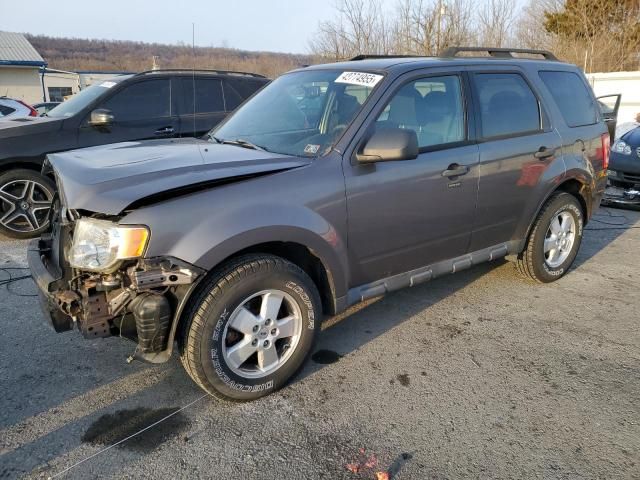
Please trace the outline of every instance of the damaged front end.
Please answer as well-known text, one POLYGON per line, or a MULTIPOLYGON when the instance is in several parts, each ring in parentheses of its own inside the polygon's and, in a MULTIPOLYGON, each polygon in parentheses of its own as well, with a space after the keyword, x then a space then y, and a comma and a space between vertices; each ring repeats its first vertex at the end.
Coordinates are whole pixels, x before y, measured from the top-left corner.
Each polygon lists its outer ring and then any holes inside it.
POLYGON ((601 203, 606 206, 615 206, 640 207, 640 174, 634 174, 618 171, 608 170, 608 181, 604 196, 601 203))
POLYGON ((166 362, 172 353, 174 336, 185 301, 204 273, 201 269, 174 258, 144 258, 144 252, 150 233, 146 227, 121 225, 110 219, 79 216, 77 212, 56 207, 51 232, 30 244, 28 255, 30 269, 39 289, 43 309, 51 324, 57 332, 67 331, 77 327, 86 339, 116 335, 131 339, 137 343, 133 357, 156 363, 166 362))

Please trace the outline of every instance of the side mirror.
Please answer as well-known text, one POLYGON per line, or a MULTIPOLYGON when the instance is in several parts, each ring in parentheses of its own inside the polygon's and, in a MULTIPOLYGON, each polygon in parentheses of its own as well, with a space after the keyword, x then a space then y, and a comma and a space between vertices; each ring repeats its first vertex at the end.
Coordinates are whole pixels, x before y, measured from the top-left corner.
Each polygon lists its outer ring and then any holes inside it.
POLYGON ((103 127, 110 126, 115 120, 114 116, 110 110, 106 109, 96 109, 91 112, 90 116, 89 125, 96 127, 103 127))
POLYGON ((356 158, 359 163, 370 163, 386 161, 395 161, 416 159, 419 154, 419 149, 417 135, 415 131, 407 129, 393 128, 377 130, 369 139, 362 148, 360 152, 356 154, 356 158))

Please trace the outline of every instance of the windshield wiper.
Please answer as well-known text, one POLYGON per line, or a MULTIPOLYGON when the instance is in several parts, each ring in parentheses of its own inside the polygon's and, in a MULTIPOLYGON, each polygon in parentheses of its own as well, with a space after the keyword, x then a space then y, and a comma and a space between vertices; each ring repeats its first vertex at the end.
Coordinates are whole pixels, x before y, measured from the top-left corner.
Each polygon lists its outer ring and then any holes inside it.
POLYGON ((252 143, 246 140, 242 139, 232 139, 234 140, 219 139, 211 137, 219 143, 224 144, 236 145, 241 147, 246 148, 263 151, 268 151, 267 149, 261 146, 252 143))

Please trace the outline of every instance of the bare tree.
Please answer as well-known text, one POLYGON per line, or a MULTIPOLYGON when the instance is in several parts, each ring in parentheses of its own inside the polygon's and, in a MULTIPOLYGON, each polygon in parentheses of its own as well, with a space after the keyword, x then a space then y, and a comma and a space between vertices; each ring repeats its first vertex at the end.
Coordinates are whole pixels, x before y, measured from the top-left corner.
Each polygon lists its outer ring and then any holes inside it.
POLYGON ((511 0, 488 0, 478 12, 479 43, 486 46, 499 47, 508 46, 512 41, 512 32, 516 18, 515 3, 511 0))
POLYGON ((318 31, 310 45, 312 53, 326 59, 338 60, 348 58, 361 53, 384 54, 391 52, 391 31, 384 16, 380 0, 342 0, 336 5, 337 19, 333 21, 325 21, 320 23, 318 31))

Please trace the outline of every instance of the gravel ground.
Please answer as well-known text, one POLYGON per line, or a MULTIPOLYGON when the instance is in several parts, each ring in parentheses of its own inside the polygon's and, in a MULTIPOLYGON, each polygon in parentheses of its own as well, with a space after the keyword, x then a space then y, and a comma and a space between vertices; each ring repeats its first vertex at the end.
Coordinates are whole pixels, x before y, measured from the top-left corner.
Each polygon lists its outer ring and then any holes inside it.
MULTIPOLYGON (((21 297, 34 291, 30 279, 12 286, 13 293, 0 288, 0 392, 0 478, 197 478, 252 479, 375 478, 376 472, 387 472, 395 479, 493 478, 590 479, 640 478, 640 335, 637 322, 640 302, 640 213, 606 209, 590 225, 573 271, 552 285, 534 285, 519 278, 510 262, 499 261, 389 295, 328 322, 313 360, 287 388, 255 403, 241 404, 222 402, 206 396, 192 384, 174 357, 167 365, 127 364, 124 358, 133 351, 133 344, 117 338, 88 341, 75 332, 57 335, 43 324, 35 297, 21 297), (168 416, 154 427, 100 454, 100 450, 168 416)), ((25 242, 4 241, 0 242, 0 266, 24 266, 25 242)))

